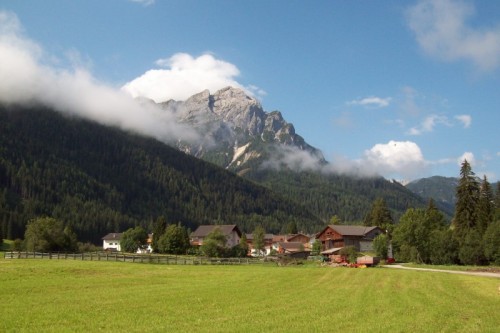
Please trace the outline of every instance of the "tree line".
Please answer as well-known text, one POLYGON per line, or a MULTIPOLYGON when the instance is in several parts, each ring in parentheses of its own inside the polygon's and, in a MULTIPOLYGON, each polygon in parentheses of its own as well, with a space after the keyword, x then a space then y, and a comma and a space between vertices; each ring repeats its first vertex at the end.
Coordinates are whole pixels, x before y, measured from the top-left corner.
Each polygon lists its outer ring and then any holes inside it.
POLYGON ((389 244, 393 246, 395 258, 399 261, 432 264, 449 264, 482 265, 490 263, 500 265, 500 183, 497 183, 496 195, 486 176, 481 180, 475 176, 470 164, 465 160, 461 165, 459 182, 456 191, 457 201, 454 217, 449 225, 444 216, 436 207, 434 200, 430 200, 427 208, 409 208, 401 217, 397 225, 392 223, 392 219, 385 208, 380 203, 372 208, 374 219, 367 219, 368 225, 376 225, 383 226, 387 233, 377 237, 374 242, 375 249, 380 256, 386 257, 389 244))

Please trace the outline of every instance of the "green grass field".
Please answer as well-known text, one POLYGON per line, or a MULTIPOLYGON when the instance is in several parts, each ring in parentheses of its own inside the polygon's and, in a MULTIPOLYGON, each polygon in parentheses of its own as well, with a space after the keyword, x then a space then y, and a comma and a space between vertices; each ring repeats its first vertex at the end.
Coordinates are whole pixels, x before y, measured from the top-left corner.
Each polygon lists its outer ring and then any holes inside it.
POLYGON ((500 332, 500 279, 380 268, 358 269, 303 266, 289 267, 257 266, 183 266, 63 260, 0 260, 0 332, 141 332, 378 332, 500 332))

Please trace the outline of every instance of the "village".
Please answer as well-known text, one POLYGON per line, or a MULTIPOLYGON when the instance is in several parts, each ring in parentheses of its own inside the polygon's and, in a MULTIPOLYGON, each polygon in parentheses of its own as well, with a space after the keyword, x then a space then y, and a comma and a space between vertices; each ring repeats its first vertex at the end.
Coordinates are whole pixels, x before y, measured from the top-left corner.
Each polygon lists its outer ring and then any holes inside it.
MULTIPOLYGON (((232 248, 240 244, 242 238, 246 239, 248 251, 246 255, 250 257, 258 257, 277 256, 301 259, 306 259, 312 255, 320 256, 321 260, 339 264, 353 263, 341 249, 352 248, 356 254, 368 253, 373 254, 373 242, 376 237, 384 232, 380 227, 374 226, 348 225, 329 225, 316 234, 297 233, 284 235, 265 233, 263 239, 263 246, 258 250, 254 243, 254 234, 243 234, 236 224, 231 225, 202 225, 190 234, 190 245, 194 248, 199 249, 210 234, 217 230, 223 234, 226 240, 225 248, 232 248)), ((110 233, 102 238, 103 243, 102 247, 104 251, 113 252, 122 252, 121 241, 122 233, 110 233)), ((380 258, 369 255, 357 256, 355 264, 371 266, 378 263, 380 258)), ((153 234, 148 234, 147 243, 144 247, 139 247, 136 253, 152 253, 153 234)))

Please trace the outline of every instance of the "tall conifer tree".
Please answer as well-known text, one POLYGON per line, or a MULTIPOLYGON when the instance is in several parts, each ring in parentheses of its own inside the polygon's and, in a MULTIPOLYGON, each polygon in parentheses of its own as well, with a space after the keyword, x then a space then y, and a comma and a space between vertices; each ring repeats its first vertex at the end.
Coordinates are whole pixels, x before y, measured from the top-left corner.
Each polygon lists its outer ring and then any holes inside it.
POLYGON ((387 230, 390 234, 392 231, 394 222, 390 211, 386 204, 385 200, 382 198, 377 198, 374 202, 370 211, 365 218, 364 223, 365 226, 378 226, 385 230, 387 230))
POLYGON ((454 220, 455 233, 458 237, 459 241, 462 241, 467 233, 477 227, 478 219, 478 207, 480 187, 479 183, 467 160, 464 160, 461 167, 459 183, 456 190, 457 198, 454 220))
POLYGON ((492 188, 485 175, 481 184, 480 191, 478 206, 478 230, 482 235, 488 227, 493 221, 495 211, 494 202, 494 198, 492 188))

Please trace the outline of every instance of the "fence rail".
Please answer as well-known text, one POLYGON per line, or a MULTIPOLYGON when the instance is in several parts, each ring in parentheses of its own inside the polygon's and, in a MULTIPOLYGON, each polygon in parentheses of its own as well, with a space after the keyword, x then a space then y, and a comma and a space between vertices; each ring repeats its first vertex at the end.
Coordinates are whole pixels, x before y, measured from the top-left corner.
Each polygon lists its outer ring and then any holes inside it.
POLYGON ((152 263, 178 265, 242 265, 261 264, 265 262, 261 259, 249 258, 217 258, 186 256, 176 256, 149 254, 135 254, 113 253, 99 252, 77 253, 67 253, 53 252, 49 253, 35 252, 18 252, 10 251, 4 253, 4 259, 44 259, 67 260, 98 261, 132 262, 135 263, 152 263))

